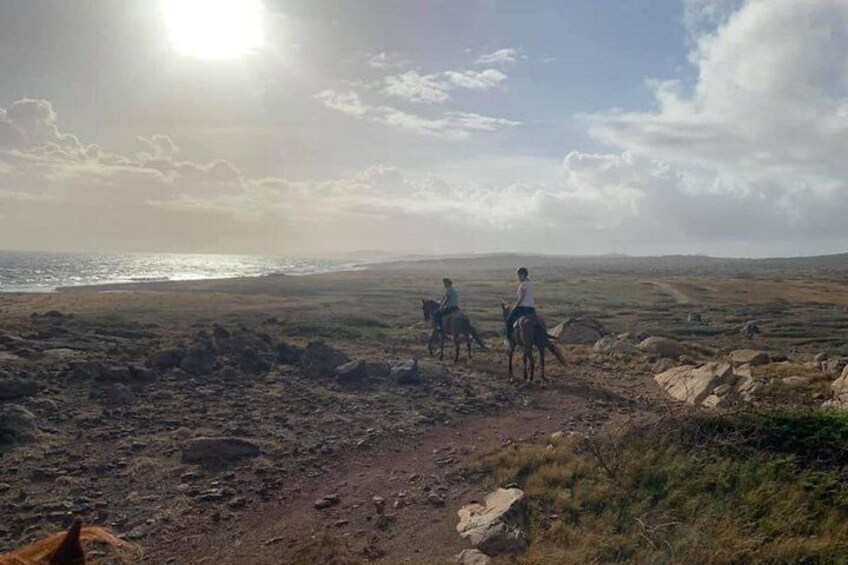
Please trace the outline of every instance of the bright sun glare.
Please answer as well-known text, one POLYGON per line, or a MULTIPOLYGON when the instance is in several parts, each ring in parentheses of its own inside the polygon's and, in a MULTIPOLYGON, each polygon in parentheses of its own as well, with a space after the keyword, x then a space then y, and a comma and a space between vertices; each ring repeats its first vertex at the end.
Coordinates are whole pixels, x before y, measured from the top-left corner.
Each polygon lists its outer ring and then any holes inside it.
POLYGON ((263 39, 263 8, 261 0, 162 0, 165 19, 173 46, 180 53, 204 59, 229 59, 241 56, 260 47, 263 39))

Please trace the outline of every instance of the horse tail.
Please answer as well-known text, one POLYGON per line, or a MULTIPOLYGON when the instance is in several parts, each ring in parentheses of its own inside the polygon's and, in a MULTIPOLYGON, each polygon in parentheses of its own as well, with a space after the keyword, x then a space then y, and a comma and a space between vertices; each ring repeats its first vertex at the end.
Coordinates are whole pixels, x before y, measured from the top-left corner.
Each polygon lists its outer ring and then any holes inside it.
POLYGON ((469 333, 474 340, 480 347, 482 349, 487 349, 487 347, 477 333, 473 326, 469 322, 468 327, 469 333))
POLYGON ((545 347, 550 350, 560 363, 564 366, 566 366, 566 362, 564 356, 560 350, 557 345, 550 341, 546 341, 545 347))

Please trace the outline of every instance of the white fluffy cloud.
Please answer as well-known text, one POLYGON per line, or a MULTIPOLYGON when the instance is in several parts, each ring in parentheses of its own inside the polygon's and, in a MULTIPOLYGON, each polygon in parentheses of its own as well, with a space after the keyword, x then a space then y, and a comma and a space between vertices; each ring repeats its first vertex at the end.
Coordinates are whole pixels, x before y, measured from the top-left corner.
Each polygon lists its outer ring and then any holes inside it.
POLYGON ((519 54, 517 49, 513 48, 503 48, 493 52, 479 56, 475 61, 475 64, 480 65, 507 65, 515 63, 519 54))
POLYGON ((418 135, 454 140, 468 139, 473 133, 494 131, 507 127, 516 126, 521 123, 511 120, 463 112, 446 112, 435 118, 429 118, 384 105, 376 106, 365 104, 356 92, 351 91, 339 92, 329 88, 317 94, 316 98, 329 108, 362 120, 384 125, 418 135))
POLYGON ((507 75, 495 69, 487 69, 482 71, 467 70, 463 71, 451 71, 422 75, 415 71, 409 71, 402 74, 385 77, 384 81, 385 85, 382 91, 386 95, 405 99, 410 101, 430 104, 444 102, 450 99, 450 91, 459 88, 474 90, 488 90, 507 80, 507 75))

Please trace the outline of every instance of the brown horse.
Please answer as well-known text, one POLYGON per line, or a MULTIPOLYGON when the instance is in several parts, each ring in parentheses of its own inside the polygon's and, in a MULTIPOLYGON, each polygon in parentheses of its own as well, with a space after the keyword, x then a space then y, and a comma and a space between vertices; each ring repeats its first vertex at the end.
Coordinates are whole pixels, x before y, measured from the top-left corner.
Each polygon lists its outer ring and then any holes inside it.
POLYGON ((0 555, 0 565, 85 565, 86 561, 85 553, 82 545, 83 541, 97 542, 115 550, 116 556, 122 562, 129 563, 130 556, 139 554, 139 548, 135 545, 120 539, 104 528, 94 527, 83 527, 81 520, 76 519, 67 532, 61 532, 51 535, 21 549, 8 553, 0 555))
MULTIPOLYGON (((508 343, 509 366, 509 378, 513 379, 513 355, 517 346, 521 346, 523 350, 523 372, 524 382, 528 384, 528 361, 529 363, 529 382, 533 382, 535 378, 535 359, 533 353, 533 346, 537 348, 539 355, 541 371, 541 378, 543 387, 546 379, 545 372, 545 352, 549 349, 561 364, 565 366, 565 359, 556 345, 550 341, 550 337, 547 333, 545 322, 540 315, 520 317, 514 324, 513 339, 508 343)), ((513 307, 502 303, 503 317, 506 322, 513 307)))
MULTIPOLYGON (((428 342, 428 350, 431 356, 433 355, 433 345, 435 340, 440 337, 440 359, 444 359, 444 349, 446 336, 452 337, 455 345, 455 357, 454 362, 458 362, 460 353, 460 338, 464 339, 467 345, 468 357, 471 358, 471 345, 472 339, 484 350, 486 346, 472 326, 468 317, 462 311, 457 311, 442 317, 443 332, 439 332, 435 325, 428 342)), ((430 299, 422 299, 422 307, 425 321, 432 321, 439 304, 435 301, 430 299)))

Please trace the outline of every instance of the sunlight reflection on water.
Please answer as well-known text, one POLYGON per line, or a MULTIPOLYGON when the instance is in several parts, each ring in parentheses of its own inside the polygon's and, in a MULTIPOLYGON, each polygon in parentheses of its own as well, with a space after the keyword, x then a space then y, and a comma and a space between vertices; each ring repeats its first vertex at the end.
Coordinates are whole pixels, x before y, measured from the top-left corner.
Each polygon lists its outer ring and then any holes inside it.
POLYGON ((358 262, 342 261, 280 258, 238 255, 182 254, 105 254, 12 252, 0 251, 0 292, 48 292, 60 287, 136 282, 197 280, 221 278, 252 277, 276 274, 302 275, 342 270, 351 270, 357 268, 358 262))

